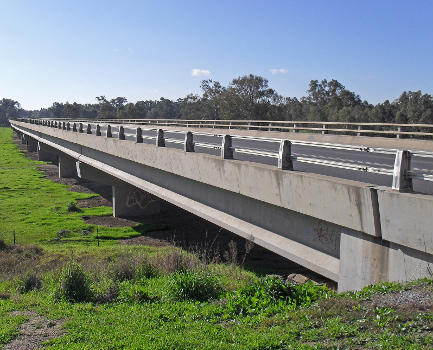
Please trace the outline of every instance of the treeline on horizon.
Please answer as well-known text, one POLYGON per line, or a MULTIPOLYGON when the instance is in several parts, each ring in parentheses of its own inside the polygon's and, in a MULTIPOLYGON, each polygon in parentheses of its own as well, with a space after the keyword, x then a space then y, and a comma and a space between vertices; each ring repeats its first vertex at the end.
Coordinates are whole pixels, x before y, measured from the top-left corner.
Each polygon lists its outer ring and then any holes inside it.
POLYGON ((391 102, 387 100, 374 105, 362 100, 359 95, 347 89, 338 80, 311 80, 305 96, 300 99, 280 96, 274 89, 269 87, 267 79, 252 74, 234 79, 227 87, 214 80, 202 80, 201 85, 202 95, 190 94, 175 101, 161 97, 160 100, 148 100, 131 103, 124 97, 108 99, 104 96, 96 97, 97 102, 93 104, 65 103, 55 102, 51 107, 38 110, 23 110, 18 101, 5 98, 0 100, 0 125, 8 125, 8 119, 19 117, 42 118, 119 119, 205 119, 228 120, 287 120, 357 122, 433 124, 433 97, 420 91, 404 91, 399 98, 391 102))

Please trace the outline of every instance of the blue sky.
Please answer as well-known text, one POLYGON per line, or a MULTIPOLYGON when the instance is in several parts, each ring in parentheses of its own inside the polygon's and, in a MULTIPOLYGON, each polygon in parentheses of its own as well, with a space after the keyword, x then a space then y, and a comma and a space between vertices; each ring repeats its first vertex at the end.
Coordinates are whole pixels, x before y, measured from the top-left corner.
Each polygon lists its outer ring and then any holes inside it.
POLYGON ((268 78, 271 87, 284 96, 303 96, 311 79, 336 79, 371 103, 395 99, 405 90, 420 90, 433 95, 433 0, 399 1, 376 0, 338 1, 329 0, 269 1, 225 1, 174 1, 88 1, 0 0, 0 96, 18 100, 25 109, 47 107, 56 101, 67 102, 95 103, 95 96, 104 95, 108 98, 123 96, 132 102, 163 97, 175 99, 190 93, 200 93, 200 80, 211 78, 226 85, 235 77, 251 73, 268 78))

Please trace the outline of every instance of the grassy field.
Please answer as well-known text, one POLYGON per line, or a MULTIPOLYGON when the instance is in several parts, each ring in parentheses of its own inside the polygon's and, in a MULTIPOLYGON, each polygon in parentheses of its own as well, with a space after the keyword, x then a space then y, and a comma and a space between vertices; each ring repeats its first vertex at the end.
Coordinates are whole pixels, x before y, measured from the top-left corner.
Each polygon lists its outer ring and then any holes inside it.
POLYGON ((295 285, 277 277, 263 277, 253 271, 245 271, 230 258, 225 262, 215 258, 204 261, 199 254, 191 254, 174 247, 162 248, 118 245, 118 240, 142 234, 156 227, 144 223, 132 228, 104 228, 86 224, 80 217, 84 215, 108 215, 112 208, 102 207, 85 209, 81 212, 68 212, 68 204, 90 195, 71 192, 63 185, 49 181, 37 169, 38 163, 24 157, 12 141, 10 129, 0 127, 0 348, 14 341, 27 341, 18 337, 21 327, 29 326, 37 317, 43 317, 44 323, 35 328, 51 330, 61 324, 61 331, 46 338, 43 344, 48 349, 299 349, 433 349, 433 313, 430 304, 400 302, 406 298, 432 297, 433 284, 431 280, 422 280, 407 284, 387 283, 368 287, 361 292, 340 294, 310 282, 303 285, 295 285), (103 237, 97 245, 96 231, 103 237), (16 244, 12 243, 15 231, 16 244))

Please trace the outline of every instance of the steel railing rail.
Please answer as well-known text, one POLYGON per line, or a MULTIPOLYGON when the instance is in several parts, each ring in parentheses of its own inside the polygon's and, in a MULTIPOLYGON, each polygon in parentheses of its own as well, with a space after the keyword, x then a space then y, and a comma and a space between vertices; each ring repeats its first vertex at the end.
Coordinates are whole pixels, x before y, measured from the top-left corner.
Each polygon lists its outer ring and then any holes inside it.
MULTIPOLYGON (((183 144, 185 150, 194 151, 194 146, 209 149, 221 150, 221 156, 225 159, 233 158, 233 152, 263 157, 276 158, 281 169, 293 170, 293 161, 349 170, 393 176, 393 188, 397 190, 411 189, 411 179, 417 179, 428 181, 433 181, 433 170, 411 168, 410 161, 412 155, 427 158, 433 158, 433 152, 375 148, 359 146, 307 141, 292 141, 275 138, 270 138, 254 136, 230 135, 220 133, 200 132, 193 132, 181 130, 150 127, 146 128, 137 127, 137 124, 127 125, 120 125, 113 127, 107 124, 106 137, 113 137, 113 133, 123 140, 127 137, 137 137, 137 142, 141 142, 145 139, 158 141, 158 132, 184 135, 184 140, 175 138, 164 137, 165 143, 183 144), (320 156, 310 156, 303 154, 291 154, 291 144, 298 145, 352 151, 395 155, 394 167, 385 164, 371 163, 362 161, 320 156), (233 147, 231 143, 235 139, 253 141, 279 143, 280 147, 279 152, 249 147, 233 147), (222 144, 203 142, 193 142, 193 135, 219 137, 223 139, 222 144), (142 135, 142 131, 156 132, 157 136, 142 135), (135 129, 136 133, 129 133, 124 130, 135 129), (225 139, 230 145, 224 145, 225 139), (282 164, 290 164, 285 166, 280 166, 282 164), (381 167, 371 166, 373 164, 381 167), (189 147, 186 146, 189 141, 189 147)), ((100 124, 86 122, 86 126, 81 120, 24 119, 19 119, 21 121, 77 132, 93 134, 98 129, 100 137, 100 124)))

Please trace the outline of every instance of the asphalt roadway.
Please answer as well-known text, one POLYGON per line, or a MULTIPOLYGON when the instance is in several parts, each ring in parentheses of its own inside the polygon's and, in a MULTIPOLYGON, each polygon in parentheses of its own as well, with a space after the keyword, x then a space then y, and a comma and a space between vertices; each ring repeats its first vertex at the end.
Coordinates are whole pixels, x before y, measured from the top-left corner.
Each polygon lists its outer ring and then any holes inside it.
MULTIPOLYGON (((333 161, 355 163, 361 166, 366 165, 371 167, 392 169, 394 165, 394 160, 395 156, 391 154, 385 154, 343 150, 300 145, 292 145, 292 154, 296 156, 319 158, 333 161)), ((374 185, 391 187, 392 180, 392 176, 338 168, 313 164, 302 163, 295 160, 293 163, 294 170, 298 171, 314 173, 363 182, 374 185)), ((269 151, 278 153, 279 146, 279 142, 268 142, 253 140, 233 139, 233 147, 257 149, 264 151, 269 151)), ((234 151, 234 159, 254 162, 277 166, 277 159, 275 158, 239 153, 234 151)), ((418 157, 416 155, 412 157, 412 170, 426 172, 423 170, 429 170, 433 175, 433 158, 418 157)), ((414 192, 424 194, 433 194, 433 182, 415 179, 413 179, 413 186, 414 192)), ((217 145, 221 145, 221 137, 208 135, 194 135, 194 143, 205 143, 217 145)), ((136 135, 136 128, 124 126, 125 141, 135 141, 136 135)), ((184 141, 184 133, 172 132, 165 130, 164 133, 165 139, 170 139, 184 141)), ((216 155, 220 155, 220 150, 201 147, 195 145, 195 151, 197 152, 216 155)), ((166 147, 170 147, 179 149, 183 149, 183 144, 175 143, 166 141, 166 147)), ((145 130, 146 126, 143 126, 143 136, 156 136, 156 130, 145 130)), ((112 125, 112 131, 113 137, 118 137, 119 126, 112 125)), ((102 135, 106 136, 106 126, 100 123, 102 135)), ((155 139, 148 139, 144 138, 144 143, 155 144, 155 139)), ((236 135, 236 130, 230 130, 229 134, 236 135)), ((91 131, 94 132, 94 124, 91 131)))

